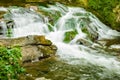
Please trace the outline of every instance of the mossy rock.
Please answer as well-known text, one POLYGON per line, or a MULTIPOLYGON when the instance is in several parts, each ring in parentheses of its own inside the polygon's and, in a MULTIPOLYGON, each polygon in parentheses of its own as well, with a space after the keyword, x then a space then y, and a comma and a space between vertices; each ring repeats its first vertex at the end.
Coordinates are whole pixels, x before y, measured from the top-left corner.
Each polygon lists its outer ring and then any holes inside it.
POLYGON ((44 58, 45 57, 48 56, 55 55, 57 48, 57 47, 53 45, 49 46, 44 46, 40 45, 39 44, 38 49, 41 53, 43 53, 44 58))
POLYGON ((34 36, 34 40, 36 41, 36 44, 39 44, 48 46, 52 44, 53 43, 49 40, 45 39, 45 36, 34 36))
POLYGON ((3 17, 3 15, 7 12, 1 11, 0 12, 0 19, 4 18, 3 17))
POLYGON ((77 31, 75 30, 73 31, 69 31, 65 33, 65 37, 63 41, 66 43, 69 43, 73 38, 74 40, 75 35, 76 37, 77 31))

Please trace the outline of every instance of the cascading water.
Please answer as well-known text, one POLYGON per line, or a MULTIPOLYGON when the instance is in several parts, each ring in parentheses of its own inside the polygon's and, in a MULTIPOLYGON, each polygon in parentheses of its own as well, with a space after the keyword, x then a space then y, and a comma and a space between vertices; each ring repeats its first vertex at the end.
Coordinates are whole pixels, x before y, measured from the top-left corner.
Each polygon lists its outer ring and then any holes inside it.
MULTIPOLYGON (((79 79, 65 79, 65 80, 112 80, 113 77, 110 76, 117 75, 116 79, 115 76, 114 77, 115 80, 119 80, 120 78, 120 62, 116 60, 118 59, 116 57, 110 56, 104 53, 110 54, 103 49, 107 47, 101 44, 96 43, 95 41, 105 39, 113 39, 119 37, 120 37, 120 32, 118 32, 114 30, 111 29, 99 21, 94 15, 89 12, 86 11, 82 8, 66 7, 60 4, 57 4, 53 6, 49 6, 49 8, 41 7, 39 8, 41 9, 50 15, 54 15, 50 18, 53 18, 51 24, 48 19, 48 18, 40 14, 38 14, 34 12, 23 8, 19 8, 11 9, 10 11, 9 18, 13 20, 15 24, 14 28, 13 29, 13 37, 19 37, 29 35, 44 35, 54 43, 58 48, 57 55, 59 55, 61 60, 65 61, 67 64, 71 65, 75 65, 75 66, 79 65, 83 66, 84 64, 84 67, 90 65, 95 65, 102 68, 103 72, 102 73, 96 72, 97 75, 98 73, 99 79, 95 78, 96 79, 91 78, 88 79, 89 75, 85 78, 80 77, 79 79), (73 35, 72 32, 76 34, 73 35)), ((77 74, 78 76, 80 75, 78 74, 77 74)))

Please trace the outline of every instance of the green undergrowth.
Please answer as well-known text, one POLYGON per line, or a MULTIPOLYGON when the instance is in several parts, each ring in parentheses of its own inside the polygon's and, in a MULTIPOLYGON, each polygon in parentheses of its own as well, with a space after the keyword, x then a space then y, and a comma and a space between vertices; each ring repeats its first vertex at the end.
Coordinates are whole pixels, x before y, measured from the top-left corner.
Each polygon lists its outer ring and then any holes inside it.
POLYGON ((21 53, 21 51, 19 47, 8 48, 4 47, 0 47, 0 80, 18 80, 19 75, 24 72, 24 70, 21 65, 22 61, 21 63, 21 56, 22 58, 21 53))
POLYGON ((96 15, 98 16, 100 20, 112 28, 118 30, 120 30, 120 25, 119 27, 120 23, 116 21, 117 17, 117 14, 113 11, 116 6, 119 5, 120 5, 120 0, 98 0, 100 1, 96 0, 88 0, 88 7, 89 11, 91 11, 96 15))

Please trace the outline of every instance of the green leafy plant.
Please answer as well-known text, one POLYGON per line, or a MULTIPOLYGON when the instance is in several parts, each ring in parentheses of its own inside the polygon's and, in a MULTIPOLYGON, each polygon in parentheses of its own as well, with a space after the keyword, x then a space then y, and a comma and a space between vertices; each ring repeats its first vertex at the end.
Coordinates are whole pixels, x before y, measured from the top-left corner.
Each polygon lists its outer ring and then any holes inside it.
POLYGON ((17 80, 19 76, 22 72, 24 72, 24 70, 21 65, 21 51, 19 47, 8 48, 4 47, 0 47, 0 80, 14 80, 12 79, 17 80))

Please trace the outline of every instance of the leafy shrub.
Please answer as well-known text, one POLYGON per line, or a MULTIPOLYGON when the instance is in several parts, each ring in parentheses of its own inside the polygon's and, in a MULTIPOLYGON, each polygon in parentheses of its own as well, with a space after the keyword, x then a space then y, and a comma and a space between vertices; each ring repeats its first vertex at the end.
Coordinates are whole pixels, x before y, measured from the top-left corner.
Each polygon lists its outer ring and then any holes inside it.
POLYGON ((101 22, 102 21, 109 26, 114 29, 119 30, 120 30, 119 25, 118 21, 117 23, 116 21, 116 17, 117 19, 116 13, 113 12, 113 10, 116 6, 120 4, 120 0, 88 0, 88 5, 89 11, 91 11, 99 17, 100 20, 101 18, 101 22))
POLYGON ((21 53, 20 48, 16 47, 12 48, 0 47, 0 80, 9 80, 13 79, 11 80, 15 79, 14 80, 18 79, 19 74, 23 72, 24 72, 24 70, 21 66, 21 53))

